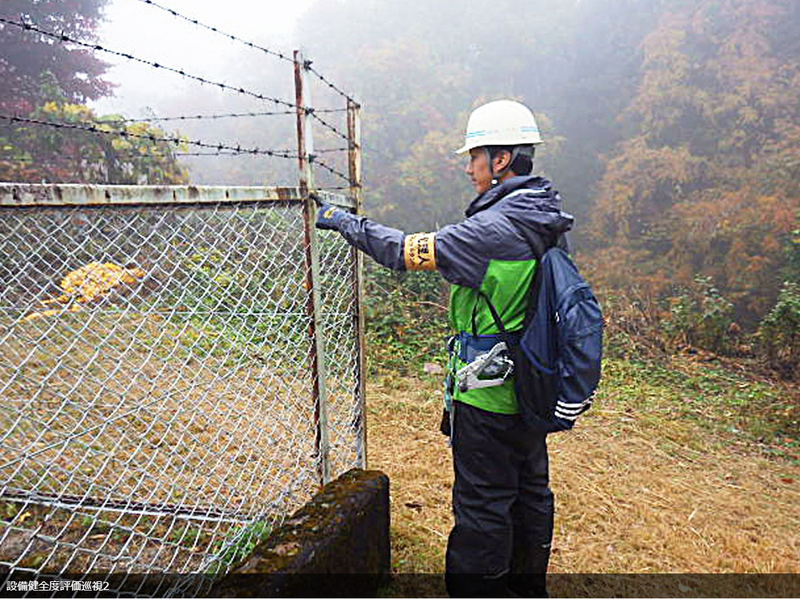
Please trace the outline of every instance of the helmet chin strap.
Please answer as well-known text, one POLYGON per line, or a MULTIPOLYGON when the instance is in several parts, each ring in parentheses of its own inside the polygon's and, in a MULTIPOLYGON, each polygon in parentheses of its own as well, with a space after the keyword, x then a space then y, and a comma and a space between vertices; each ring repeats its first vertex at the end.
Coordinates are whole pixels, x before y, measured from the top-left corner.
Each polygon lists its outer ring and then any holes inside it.
POLYGON ((510 169, 520 152, 521 148, 520 146, 514 146, 512 150, 510 159, 507 165, 499 172, 495 173, 491 154, 488 148, 484 146, 483 148, 486 158, 488 167, 491 173, 491 182, 490 189, 498 185, 501 177, 503 177, 510 169))

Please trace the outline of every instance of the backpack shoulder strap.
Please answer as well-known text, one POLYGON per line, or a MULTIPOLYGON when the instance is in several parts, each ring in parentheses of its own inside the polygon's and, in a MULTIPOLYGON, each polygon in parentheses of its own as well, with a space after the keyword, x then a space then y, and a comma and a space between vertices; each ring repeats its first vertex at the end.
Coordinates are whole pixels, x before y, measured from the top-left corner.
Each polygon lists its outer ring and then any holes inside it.
POLYGON ((549 233, 545 234, 536 232, 529 229, 524 229, 518 226, 517 224, 510 220, 511 224, 514 228, 524 239, 533 252, 536 259, 540 261, 543 256, 551 247, 560 247, 568 251, 568 242, 566 233, 549 233))
MULTIPOLYGON (((530 300, 537 297, 542 284, 542 273, 541 264, 543 256, 550 248, 559 247, 568 250, 568 243, 566 234, 547 236, 519 228, 512 222, 514 227, 526 241, 532 250, 537 261, 536 271, 529 292, 529 299, 524 319, 525 327, 536 313, 536 303, 530 300)), ((490 311, 501 338, 508 344, 506 331, 499 316, 498 312, 486 294, 478 290, 479 295, 483 298, 490 311)), ((471 318, 472 332, 473 336, 477 336, 476 316, 477 310, 477 302, 473 308, 471 318)))
POLYGON ((538 305, 535 299, 538 298, 543 282, 543 278, 542 260, 546 252, 552 248, 557 247, 561 248, 567 251, 569 246, 566 233, 554 234, 546 236, 538 233, 522 229, 514 225, 517 230, 526 240, 533 252, 537 261, 536 270, 528 292, 528 302, 523 323, 525 328, 531 322, 537 311, 538 305))
MULTIPOLYGON (((496 309, 486 294, 478 289, 478 293, 483 300, 484 300, 490 311, 501 338, 508 344, 507 333, 496 309)), ((471 322, 472 320, 472 332, 473 336, 477 336, 476 316, 477 308, 477 301, 473 308, 471 322)))

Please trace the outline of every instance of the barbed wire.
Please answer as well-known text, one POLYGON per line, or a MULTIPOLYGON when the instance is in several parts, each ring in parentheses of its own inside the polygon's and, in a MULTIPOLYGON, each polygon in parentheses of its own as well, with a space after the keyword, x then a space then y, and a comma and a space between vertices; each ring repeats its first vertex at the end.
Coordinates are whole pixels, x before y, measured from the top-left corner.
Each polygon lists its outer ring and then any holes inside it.
POLYGON ((27 124, 32 124, 64 129, 81 130, 100 135, 105 135, 115 137, 142 139, 154 142, 164 142, 178 144, 186 144, 203 148, 215 149, 219 151, 228 150, 242 154, 265 155, 283 158, 298 158, 298 155, 281 150, 266 150, 257 148, 242 148, 241 145, 233 146, 220 143, 216 144, 195 140, 191 140, 174 137, 167 137, 148 134, 137 134, 124 131, 109 131, 101 129, 95 125, 88 125, 40 120, 32 118, 4 115, 0 114, 0 119, 27 124))
POLYGON ((345 140, 349 143, 350 141, 349 137, 345 134, 340 131, 334 126, 324 120, 316 114, 316 110, 312 108, 306 108, 305 110, 309 115, 335 134, 345 140))
POLYGON ((323 76, 311 66, 311 61, 307 61, 305 67, 313 74, 318 78, 330 88, 342 96, 346 99, 354 104, 356 108, 360 108, 360 104, 354 99, 346 93, 337 87, 323 76))
POLYGON ((195 19, 185 16, 170 8, 161 5, 151 0, 140 0, 140 1, 169 13, 175 17, 185 20, 195 25, 206 29, 252 48, 286 61, 290 62, 294 62, 292 58, 279 51, 272 50, 245 40, 233 35, 222 31, 215 27, 204 24, 195 19))
MULTIPOLYGON (((140 153, 130 152, 126 153, 120 152, 114 152, 114 157, 120 159, 153 158, 184 157, 237 156, 248 155, 248 153, 231 151, 217 151, 215 152, 180 152, 160 153, 156 152, 140 153)), ((0 156, 0 161, 8 161, 30 163, 43 162, 50 162, 44 159, 22 156, 0 156)), ((74 160, 70 157, 65 159, 67 161, 74 160)))
POLYGON ((228 118, 255 117, 266 116, 289 115, 296 115, 297 110, 287 110, 283 111, 275 111, 253 112, 236 113, 201 115, 190 115, 163 117, 131 118, 123 118, 114 120, 127 123, 144 122, 159 122, 174 121, 197 120, 210 120, 228 118))
POLYGON ((344 174, 333 167, 318 159, 314 153, 313 155, 309 155, 309 161, 312 165, 314 164, 318 165, 327 171, 334 175, 339 177, 350 184, 352 187, 354 183, 349 176, 344 174))
POLYGON ((0 22, 14 26, 24 30, 35 32, 63 43, 68 43, 117 56, 155 68, 164 70, 178 74, 183 77, 226 90, 253 97, 258 99, 297 109, 297 105, 286 101, 241 88, 237 88, 221 82, 217 82, 185 72, 184 70, 166 66, 159 63, 136 57, 130 54, 113 50, 97 44, 84 42, 72 38, 63 33, 59 34, 44 30, 34 24, 23 21, 19 22, 0 17, 0 22))
POLYGON ((247 153, 232 151, 217 151, 215 152, 177 152, 173 153, 175 156, 184 157, 184 156, 189 157, 222 156, 241 156, 247 153))
MULTIPOLYGON (((120 122, 130 123, 141 122, 159 122, 174 121, 197 120, 210 120, 228 118, 259 117, 264 116, 293 115, 297 115, 297 110, 286 110, 284 111, 266 111, 218 114, 200 115, 187 115, 164 117, 120 118, 114 120, 120 122)), ((301 109, 313 113, 328 113, 343 112, 347 109, 324 109, 310 108, 308 109, 301 109)))
MULTIPOLYGON (((244 151, 225 150, 219 151, 211 152, 180 152, 160 153, 156 152, 142 153, 135 152, 129 153, 115 152, 113 157, 123 159, 149 158, 186 157, 206 157, 229 156, 252 156, 252 152, 244 151)), ((0 155, 0 160, 4 161, 23 162, 46 162, 33 157, 17 156, 6 156, 0 155)), ((316 150, 315 154, 336 152, 348 150, 345 148, 338 148, 336 149, 330 149, 316 150)), ((284 154, 289 155, 289 151, 280 150, 276 150, 272 152, 279 153, 282 158, 284 154)), ((296 158, 296 156, 284 156, 288 158, 296 158)), ((69 158, 65 160, 73 160, 69 158)))
MULTIPOLYGON (((252 153, 246 151, 226 150, 212 152, 177 152, 171 153, 175 156, 181 157, 186 156, 190 157, 209 156, 237 156, 248 155, 252 156, 252 153)), ((290 158, 297 158, 297 155, 292 155, 289 150, 272 150, 272 152, 278 153, 279 157, 290 158)))
MULTIPOLYGON (((173 158, 179 160, 186 158, 203 157, 237 157, 249 155, 243 152, 219 151, 217 152, 176 152, 168 154, 156 153, 141 154, 133 153, 115 153, 114 158, 123 162, 133 162, 139 159, 160 159, 173 158)), ((75 158, 66 158, 61 161, 56 161, 46 158, 24 157, 0 156, 0 162, 7 162, 43 165, 51 167, 56 166, 64 167, 72 162, 75 158)), ((331 191, 352 190, 349 180, 346 186, 320 186, 317 188, 331 191)), ((343 174, 322 164, 323 168, 340 177, 345 178, 343 174)))
MULTIPOLYGON (((176 17, 245 45, 288 62, 294 62, 293 58, 281 52, 272 50, 225 32, 215 27, 204 24, 195 19, 186 16, 179 13, 173 9, 163 6, 152 0, 140 0, 140 1, 160 9, 176 17)), ((330 88, 354 104, 358 107, 360 106, 354 99, 327 79, 320 73, 311 66, 312 62, 307 60, 303 66, 330 88)))
POLYGON ((349 151, 349 147, 339 147, 337 148, 315 149, 314 152, 315 155, 320 154, 333 153, 349 151))
MULTIPOLYGON (((285 110, 283 111, 265 111, 251 112, 197 115, 186 115, 163 117, 121 118, 116 118, 112 121, 128 123, 149 122, 184 121, 189 120, 212 120, 228 118, 237 118, 286 115, 296 115, 298 110, 285 110)), ((310 113, 326 113, 343 112, 347 109, 322 109, 310 108, 301 110, 306 110, 310 113)))
MULTIPOLYGON (((173 152, 173 156, 232 156, 249 155, 252 153, 245 151, 229 151, 203 152, 173 152)), ((332 148, 328 149, 316 149, 314 155, 347 151, 347 148, 332 148)), ((273 150, 273 152, 280 153, 281 157, 285 154, 287 158, 297 158, 297 155, 292 155, 290 150, 273 150)))

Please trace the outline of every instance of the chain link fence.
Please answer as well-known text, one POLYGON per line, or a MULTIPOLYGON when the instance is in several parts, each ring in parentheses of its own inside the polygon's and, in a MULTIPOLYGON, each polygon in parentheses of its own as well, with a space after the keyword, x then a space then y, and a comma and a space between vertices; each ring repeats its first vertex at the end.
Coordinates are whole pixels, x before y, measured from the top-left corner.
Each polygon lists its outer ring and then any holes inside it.
MULTIPOLYGON (((0 580, 66 578, 106 579, 109 591, 162 595, 199 593, 313 495, 326 473, 334 477, 355 466, 366 466, 356 253, 337 234, 315 232, 311 208, 296 188, 163 188, 104 186, 0 186, 0 580)), ((326 194, 327 201, 352 208, 343 196, 326 194)))

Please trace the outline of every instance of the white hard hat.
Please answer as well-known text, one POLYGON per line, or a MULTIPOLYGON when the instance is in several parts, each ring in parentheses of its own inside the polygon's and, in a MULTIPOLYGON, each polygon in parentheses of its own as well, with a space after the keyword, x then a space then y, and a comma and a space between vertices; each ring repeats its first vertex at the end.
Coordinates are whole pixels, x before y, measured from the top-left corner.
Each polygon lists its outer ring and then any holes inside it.
POLYGON ((527 107, 520 103, 508 100, 500 100, 485 104, 475 109, 470 115, 465 136, 465 145, 455 152, 462 154, 476 147, 493 146, 535 145, 543 143, 533 114, 527 107))

